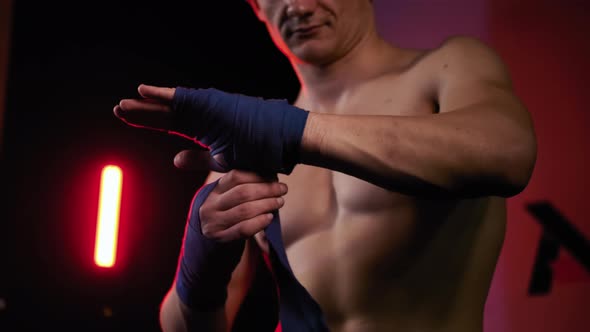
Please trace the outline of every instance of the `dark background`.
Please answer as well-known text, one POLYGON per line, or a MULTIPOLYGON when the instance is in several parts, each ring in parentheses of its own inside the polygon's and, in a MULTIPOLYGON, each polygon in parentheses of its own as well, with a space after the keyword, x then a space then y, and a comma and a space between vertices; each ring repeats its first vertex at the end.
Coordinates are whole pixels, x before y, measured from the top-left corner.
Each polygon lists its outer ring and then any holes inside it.
MULTIPOLYGON (((265 97, 294 98, 298 84, 285 58, 276 49, 244 0, 141 3, 117 3, 51 2, 14 0, 10 43, 5 42, 6 21, 0 22, 0 48, 0 71, 9 52, 8 76, 5 127, 2 143, 0 219, 0 332, 61 330, 92 331, 158 331, 157 309, 173 278, 189 202, 206 175, 177 170, 171 163, 175 153, 193 144, 179 138, 127 127, 112 115, 112 107, 121 99, 135 96, 139 82, 171 86, 212 87, 265 97), (94 266, 93 254, 99 179, 102 167, 113 162, 122 167, 124 175, 123 199, 117 264, 107 271, 94 266)), ((587 248, 590 231, 587 200, 590 181, 588 82, 590 75, 590 3, 586 0, 439 0, 374 0, 378 27, 386 39, 403 47, 434 48, 446 37, 458 34, 476 36, 494 48, 507 64, 517 93, 532 114, 538 139, 538 158, 531 181, 522 193, 509 199, 506 236, 485 307, 484 328, 487 332, 555 331, 586 332, 589 325, 590 269, 571 248, 572 243, 560 240, 542 219, 530 213, 530 206, 552 207, 562 214, 566 224, 577 230, 587 248), (530 292, 540 270, 546 275, 543 292, 530 292), (548 244, 553 249, 548 258, 542 254, 548 244)), ((0 19, 6 17, 7 0, 0 0, 0 19)), ((4 81, 0 81, 0 99, 3 103, 4 81)))
POLYGON ((178 170, 172 164, 173 157, 180 150, 193 147, 193 143, 181 138, 126 126, 112 114, 112 108, 120 99, 136 97, 138 83, 171 86, 211 87, 265 97, 293 99, 297 91, 298 83, 285 57, 274 47, 264 28, 244 1, 218 0, 214 1, 107 2, 14 1, 4 141, 2 220, 2 265, 0 269, 0 295, 5 299, 6 309, 0 313, 0 331, 61 330, 70 327, 78 331, 159 331, 157 319, 158 307, 173 279, 189 204, 194 193, 203 182, 206 174, 178 170), (113 269, 99 269, 93 262, 94 241, 100 173, 103 166, 113 163, 123 168, 123 191, 117 263, 113 269))

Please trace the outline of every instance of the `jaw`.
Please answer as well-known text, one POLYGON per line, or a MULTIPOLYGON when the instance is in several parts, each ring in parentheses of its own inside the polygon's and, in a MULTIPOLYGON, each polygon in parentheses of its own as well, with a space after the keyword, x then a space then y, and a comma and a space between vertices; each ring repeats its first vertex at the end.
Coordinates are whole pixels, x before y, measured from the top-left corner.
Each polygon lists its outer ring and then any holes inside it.
POLYGON ((306 64, 318 66, 323 66, 333 61, 338 58, 337 54, 332 47, 324 42, 316 40, 312 40, 301 44, 295 45, 289 48, 289 53, 287 56, 293 61, 300 64, 306 64))

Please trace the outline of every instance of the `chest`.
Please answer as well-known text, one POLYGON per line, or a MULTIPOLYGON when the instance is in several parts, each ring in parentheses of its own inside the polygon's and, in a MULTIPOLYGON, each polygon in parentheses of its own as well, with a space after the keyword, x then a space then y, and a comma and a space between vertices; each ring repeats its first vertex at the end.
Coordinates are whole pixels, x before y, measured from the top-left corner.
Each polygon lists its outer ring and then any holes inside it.
POLYGON ((287 247, 302 239, 311 237, 315 234, 329 234, 339 222, 350 220, 350 216, 364 216, 368 217, 406 205, 410 202, 410 197, 389 191, 349 175, 311 166, 298 165, 290 176, 280 176, 279 180, 287 184, 290 190, 285 196, 285 204, 280 211, 283 240, 287 247))
POLYGON ((377 115, 410 116, 433 114, 438 111, 436 87, 432 78, 424 74, 424 71, 413 70, 400 75, 385 75, 344 91, 335 99, 322 102, 314 102, 304 98, 296 102, 296 106, 316 112, 322 112, 345 115, 377 115))
MULTIPOLYGON (((331 229, 338 220, 347 219, 348 215, 362 215, 369 216, 399 206, 412 204, 407 196, 392 192, 352 176, 326 169, 299 164, 289 176, 280 175, 280 181, 288 185, 289 191, 285 198, 285 204, 280 212, 282 223, 283 239, 287 246, 306 236, 331 229)), ((316 112, 328 110, 337 114, 352 115, 377 115, 412 116, 436 113, 436 104, 431 96, 428 86, 424 81, 412 76, 403 76, 393 79, 385 77, 370 82, 357 89, 345 94, 332 106, 318 105, 298 105, 316 112)))

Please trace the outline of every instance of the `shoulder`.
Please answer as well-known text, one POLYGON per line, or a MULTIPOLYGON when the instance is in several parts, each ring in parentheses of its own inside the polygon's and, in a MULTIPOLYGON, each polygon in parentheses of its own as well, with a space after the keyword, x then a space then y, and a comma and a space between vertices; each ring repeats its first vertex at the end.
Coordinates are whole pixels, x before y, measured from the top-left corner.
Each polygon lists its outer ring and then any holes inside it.
POLYGON ((443 79, 455 78, 494 81, 498 83, 510 84, 510 80, 507 67, 499 55, 492 47, 482 40, 468 36, 454 36, 446 39, 436 48, 429 52, 429 60, 431 63, 431 68, 439 79, 443 79))
POLYGON ((427 49, 402 49, 404 56, 403 66, 408 73, 413 73, 430 81, 441 78, 441 76, 478 74, 489 75, 499 75, 506 78, 507 69, 502 60, 495 50, 485 42, 475 37, 461 35, 457 35, 446 38, 435 47, 427 49))
POLYGON ((492 47, 480 39, 471 36, 457 35, 446 38, 443 40, 435 50, 442 54, 455 53, 461 54, 467 52, 467 53, 480 52, 484 52, 493 53, 492 47))
POLYGON ((489 45, 485 42, 474 37, 464 36, 453 36, 444 40, 436 47, 425 51, 416 65, 427 80, 435 93, 450 82, 461 82, 464 84, 471 82, 475 83, 486 82, 499 86, 509 87, 512 85, 507 67, 496 51, 489 45))
POLYGON ((452 60, 457 61, 464 57, 491 56, 497 56, 492 47, 481 40, 470 36, 457 35, 448 37, 434 47, 423 49, 401 49, 405 55, 406 61, 410 68, 414 65, 429 65, 438 62, 452 60))

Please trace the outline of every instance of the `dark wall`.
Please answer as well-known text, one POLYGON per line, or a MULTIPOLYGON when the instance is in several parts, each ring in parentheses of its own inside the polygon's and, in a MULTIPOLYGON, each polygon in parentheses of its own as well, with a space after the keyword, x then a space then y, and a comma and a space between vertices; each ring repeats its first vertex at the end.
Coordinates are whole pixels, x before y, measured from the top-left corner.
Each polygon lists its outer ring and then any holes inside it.
POLYGON ((203 181, 205 174, 176 170, 171 161, 179 150, 192 147, 193 143, 179 138, 126 126, 112 115, 112 108, 122 98, 136 97, 136 86, 142 82, 165 86, 212 87, 267 97, 292 99, 297 91, 297 82, 285 58, 274 47, 261 24, 243 1, 210 1, 139 3, 135 5, 125 2, 72 2, 22 1, 14 4, 14 24, 8 87, 3 173, 2 242, 4 247, 0 277, 0 298, 5 298, 6 310, 0 312, 0 331, 61 329, 69 325, 79 331, 158 330, 157 319, 158 307, 173 278, 190 199, 203 181), (102 270, 93 265, 93 253, 100 171, 109 162, 122 166, 124 179, 117 263, 113 269, 102 270), (112 317, 105 317, 104 310, 107 306, 112 312, 112 317))
POLYGON ((12 0, 0 0, 0 155, 2 151, 2 143, 4 123, 5 103, 7 74, 9 49, 11 33, 12 19, 12 0))
MULTIPOLYGON (((171 165, 174 154, 193 144, 179 138, 127 127, 113 116, 111 110, 120 98, 135 97, 137 84, 207 86, 261 96, 293 99, 298 84, 286 60, 276 49, 244 1, 218 0, 209 1, 142 3, 102 2, 98 5, 85 2, 14 1, 12 46, 10 52, 2 170, 2 202, 0 218, 0 298, 5 300, 6 310, 0 310, 0 331, 64 329, 69 326, 81 331, 157 330, 157 307, 172 281, 189 202, 206 174, 180 171, 171 165), (124 169, 124 179, 119 256, 115 267, 109 271, 96 268, 92 260, 100 170, 107 163, 116 163, 124 169), (104 308, 112 309, 112 317, 105 317, 104 308)), ((579 256, 527 209, 533 204, 544 201, 562 214, 566 221, 557 225, 573 227, 587 247, 590 231, 585 202, 588 183, 588 125, 587 100, 589 8, 585 1, 450 0, 439 2, 406 0, 376 0, 379 27, 386 37, 402 46, 431 47, 450 34, 467 34, 485 39, 504 58, 512 74, 517 92, 531 110, 539 140, 539 159, 528 189, 510 200, 506 239, 486 307, 486 331, 586 331, 590 274, 579 256), (539 277, 543 287, 531 287, 539 277), (547 246, 553 254, 542 254, 547 246)))
POLYGON ((590 324, 588 309, 590 301, 590 222, 587 205, 587 190, 590 185, 590 156, 588 90, 590 47, 588 36, 590 32, 590 2, 577 0, 551 1, 532 1, 489 0, 490 36, 493 45, 504 59, 512 74, 515 89, 532 114, 538 143, 537 163, 527 190, 508 201, 509 220, 504 245, 496 271, 487 312, 489 331, 533 331, 544 332, 563 331, 580 332, 587 331, 590 324))

